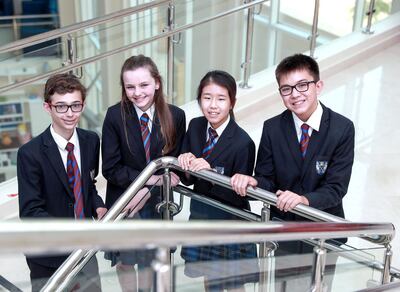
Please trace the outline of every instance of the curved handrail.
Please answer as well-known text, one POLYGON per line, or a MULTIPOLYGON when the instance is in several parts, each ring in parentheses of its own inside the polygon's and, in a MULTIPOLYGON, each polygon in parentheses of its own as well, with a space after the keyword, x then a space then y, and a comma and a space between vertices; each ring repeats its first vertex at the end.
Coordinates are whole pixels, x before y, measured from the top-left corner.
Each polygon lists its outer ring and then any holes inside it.
MULTIPOLYGON (((367 238, 368 240, 382 244, 386 244, 390 242, 394 235, 394 227, 391 223, 386 224, 352 223, 346 220, 326 213, 307 206, 301 206, 295 207, 295 211, 300 215, 312 218, 321 219, 321 221, 330 221, 327 219, 332 219, 325 228, 330 228, 326 234, 321 234, 322 238, 337 238, 349 236, 378 236, 375 238, 367 238), (363 228, 360 234, 357 228, 363 228), (358 233, 354 233, 357 229, 358 233)), ((142 172, 113 205, 101 221, 103 223, 107 223, 116 219, 121 213, 125 207, 155 172, 163 168, 172 168, 181 171, 183 171, 175 157, 167 156, 151 161, 142 172)), ((71 278, 72 270, 79 265, 84 257, 86 261, 95 253, 92 251, 88 252, 81 248, 83 244, 83 240, 78 240, 76 244, 79 249, 74 251, 50 279, 42 291, 51 291, 55 287, 59 287, 66 283, 65 279, 71 278)), ((197 172, 188 172, 195 176, 231 189, 229 178, 211 171, 205 170, 197 172)), ((269 204, 276 204, 276 195, 272 193, 256 188, 252 189, 250 188, 248 192, 249 196, 269 204)), ((297 233, 302 239, 305 234, 300 233, 305 232, 300 225, 297 225, 297 233)), ((313 226, 315 232, 319 231, 325 225, 321 224, 313 226)), ((293 240, 300 237, 292 236, 283 238, 287 240, 293 240)), ((185 239, 189 237, 190 228, 184 232, 185 239)), ((120 242, 122 238, 108 235, 120 242)), ((213 238, 212 242, 219 242, 219 237, 213 238)), ((164 228, 171 230, 172 227, 164 224, 164 228)), ((255 240, 270 240, 263 237, 255 240)), ((152 230, 157 233, 156 237, 161 236, 158 231, 152 230)), ((242 229, 241 235, 241 239, 245 235, 242 229)), ((166 244, 164 237, 160 243, 166 244)), ((172 244, 182 244, 183 240, 172 244)), ((239 226, 235 224, 231 227, 234 229, 239 226)), ((282 223, 274 225, 275 226, 284 226, 282 223)), ((78 225, 73 225, 75 231, 78 225)), ((140 238, 145 238, 142 234, 142 229, 140 238)), ((260 226, 267 226, 264 222, 260 226)), ((253 237, 245 239, 251 241, 253 237)), ((213 221, 213 227, 217 225, 213 221)), ((274 230, 272 233, 278 232, 278 230, 274 230)), ((229 228, 225 230, 233 231, 229 228)), ((92 238, 98 244, 100 243, 92 238)), ((73 273, 77 272, 76 268, 73 273)), ((211 228, 206 226, 203 228, 211 228)))

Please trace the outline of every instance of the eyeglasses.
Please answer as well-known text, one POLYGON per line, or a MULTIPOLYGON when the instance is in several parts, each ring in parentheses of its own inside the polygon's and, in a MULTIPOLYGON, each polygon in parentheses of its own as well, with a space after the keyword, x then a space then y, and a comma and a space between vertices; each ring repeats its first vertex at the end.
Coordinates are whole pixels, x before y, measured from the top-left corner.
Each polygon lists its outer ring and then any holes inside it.
POLYGON ((312 83, 317 83, 317 81, 313 81, 308 81, 300 82, 293 86, 288 85, 284 85, 279 88, 279 91, 282 96, 287 96, 291 94, 292 94, 294 88, 299 92, 304 92, 308 90, 309 88, 309 84, 312 83))
POLYGON ((49 103, 50 106, 55 108, 57 113, 66 113, 71 107, 71 111, 77 113, 77 112, 81 112, 83 109, 83 104, 81 103, 77 103, 69 105, 65 104, 61 104, 53 105, 49 103))

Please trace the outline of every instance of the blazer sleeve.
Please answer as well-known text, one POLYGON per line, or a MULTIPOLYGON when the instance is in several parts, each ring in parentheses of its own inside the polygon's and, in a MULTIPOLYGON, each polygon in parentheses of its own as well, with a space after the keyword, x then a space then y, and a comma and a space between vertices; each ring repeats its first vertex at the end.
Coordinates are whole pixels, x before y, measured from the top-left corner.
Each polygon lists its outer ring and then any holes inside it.
POLYGON ((42 192, 42 187, 43 183, 42 178, 42 173, 40 167, 40 163, 36 160, 37 154, 31 153, 27 147, 21 147, 18 152, 17 157, 17 167, 18 187, 19 209, 20 218, 31 217, 51 217, 49 213, 46 210, 46 202, 42 192))
POLYGON ((263 128, 262 135, 260 142, 255 170, 255 178, 258 183, 258 187, 268 191, 274 192, 276 187, 274 182, 275 180, 275 169, 273 160, 272 147, 272 142, 268 133, 268 127, 265 121, 263 128))
POLYGON ((310 206, 322 210, 330 208, 341 204, 343 198, 347 192, 348 187, 350 180, 354 158, 355 132, 354 126, 352 122, 349 122, 343 131, 341 139, 339 141, 338 145, 333 154, 329 165, 326 171, 326 175, 317 188, 312 192, 302 194, 309 200, 310 206))
POLYGON ((102 174, 107 180, 109 182, 122 188, 127 188, 141 172, 125 164, 123 158, 121 151, 125 148, 120 143, 126 143, 126 137, 121 137, 123 130, 123 126, 119 111, 112 111, 108 110, 103 124, 102 133, 102 174), (119 115, 119 119, 118 119, 117 115, 119 115))

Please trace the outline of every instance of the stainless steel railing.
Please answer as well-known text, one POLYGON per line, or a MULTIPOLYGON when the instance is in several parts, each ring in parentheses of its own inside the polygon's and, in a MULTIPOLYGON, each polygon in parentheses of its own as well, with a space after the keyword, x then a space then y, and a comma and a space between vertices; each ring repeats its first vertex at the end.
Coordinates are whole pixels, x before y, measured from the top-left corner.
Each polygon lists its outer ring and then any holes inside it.
MULTIPOLYGON (((298 214, 316 221, 330 222, 322 224, 311 225, 302 231, 298 227, 291 229, 291 225, 287 225, 289 233, 284 232, 273 239, 266 236, 266 230, 262 231, 263 235, 254 239, 250 234, 241 233, 243 241, 251 241, 255 240, 263 242, 270 240, 292 240, 309 238, 309 231, 319 231, 326 230, 328 233, 319 233, 320 245, 318 252, 318 257, 325 257, 324 239, 331 238, 358 236, 386 246, 386 254, 383 266, 383 274, 382 283, 387 283, 390 275, 391 250, 390 243, 394 235, 394 226, 390 224, 369 225, 364 223, 351 223, 342 218, 337 217, 307 206, 299 205, 293 210, 298 214)), ((169 173, 170 169, 182 170, 179 165, 177 159, 173 157, 163 157, 151 162, 123 194, 103 218, 102 222, 107 223, 119 218, 124 208, 145 184, 152 174, 161 169, 166 170, 163 179, 164 185, 169 186, 169 173)), ((48 282, 42 291, 52 291, 56 288, 61 290, 67 287, 68 283, 79 271, 82 266, 95 254, 95 250, 88 251, 84 248, 94 248, 87 245, 80 239, 74 246, 80 249, 73 252, 48 282)), ((192 239, 199 243, 196 236, 192 237, 189 226, 184 233, 185 238, 191 238, 188 242, 177 235, 170 241, 157 231, 153 230, 160 241, 142 235, 144 230, 139 231, 141 235, 137 242, 139 246, 152 241, 152 243, 167 246, 171 244, 190 244, 192 239)), ((204 170, 197 172, 188 172, 192 175, 231 189, 229 178, 211 171, 204 170)), ((249 188, 248 195, 267 204, 276 204, 276 195, 258 188, 249 188)), ((106 237, 120 247, 132 246, 132 239, 126 244, 124 238, 112 234, 106 237)), ((207 238, 216 243, 226 242, 226 234, 216 237, 207 233, 207 238)), ((228 228, 230 232, 228 238, 233 241, 239 240, 233 235, 237 230, 238 225, 234 224, 233 230, 228 228)), ((167 200, 163 211, 169 213, 173 204, 167 200)), ((164 188, 164 200, 170 196, 170 188, 164 188)), ((95 241, 99 248, 103 246, 87 233, 87 237, 95 241)), ((171 230, 171 226, 165 224, 164 228, 171 230)), ((147 222, 140 225, 142 229, 146 226, 147 222)), ((320 263, 321 259, 317 258, 315 263, 320 263)), ((165 260, 163 256, 161 260, 165 265, 165 260)), ((314 272, 321 272, 321 267, 314 272)), ((318 286, 318 279, 317 275, 315 281, 318 286)), ((284 229, 285 224, 279 225, 284 229)), ((165 252, 160 252, 161 256, 165 252)), ((205 229, 210 228, 206 225, 205 229)))
MULTIPOLYGON (((48 77, 54 74, 64 73, 88 64, 98 61, 136 47, 144 45, 160 39, 172 37, 182 32, 205 23, 224 17, 270 0, 255 0, 251 2, 241 5, 231 9, 189 24, 183 25, 178 28, 171 23, 168 29, 157 35, 143 40, 137 41, 110 51, 79 61, 68 60, 65 66, 18 82, 0 87, 0 93, 8 91, 48 77)), ((130 15, 150 8, 157 7, 163 3, 171 2, 166 0, 160 0, 144 4, 107 15, 106 16, 83 22, 62 28, 46 33, 21 40, 21 41, 0 47, 0 54, 19 49, 48 40, 64 36, 83 29, 109 21, 109 20, 130 15)), ((166 76, 172 76, 172 72, 168 72, 166 76)), ((171 71, 174 66, 168 66, 171 71)), ((172 57, 169 51, 168 56, 172 57)), ((172 50, 172 45, 168 46, 172 50)))

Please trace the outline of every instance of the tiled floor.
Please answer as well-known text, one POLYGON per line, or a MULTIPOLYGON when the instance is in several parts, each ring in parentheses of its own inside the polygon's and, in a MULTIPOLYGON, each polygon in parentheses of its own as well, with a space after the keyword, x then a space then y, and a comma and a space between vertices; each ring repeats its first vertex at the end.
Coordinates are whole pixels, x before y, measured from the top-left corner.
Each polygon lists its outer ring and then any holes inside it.
MULTIPOLYGON (((400 89, 398 76, 400 69, 400 42, 375 55, 344 70, 339 73, 324 79, 325 87, 320 99, 325 105, 349 118, 354 122, 356 130, 355 162, 353 168, 352 176, 348 192, 344 199, 346 219, 357 222, 392 222, 396 227, 400 226, 400 162, 400 117, 400 89)), ((239 122, 256 142, 260 140, 263 120, 280 113, 284 108, 279 96, 277 96, 268 102, 268 107, 261 108, 255 113, 239 122)), ((400 237, 396 236, 393 241, 393 266, 400 268, 400 237)), ((363 240, 349 241, 357 246, 370 246, 363 240)))

